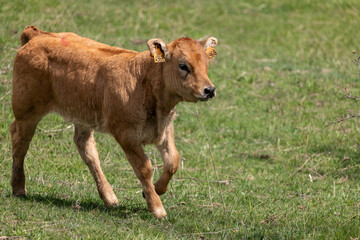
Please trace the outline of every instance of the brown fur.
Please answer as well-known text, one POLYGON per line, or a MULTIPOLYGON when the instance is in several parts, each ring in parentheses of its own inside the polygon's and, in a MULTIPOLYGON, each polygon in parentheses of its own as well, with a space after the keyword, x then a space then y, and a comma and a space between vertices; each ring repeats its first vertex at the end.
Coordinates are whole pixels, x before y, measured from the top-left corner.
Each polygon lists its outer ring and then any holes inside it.
POLYGON ((89 168, 96 182, 99 194, 106 206, 119 204, 117 198, 102 172, 93 134, 94 130, 112 134, 123 149, 137 176, 141 181, 149 210, 158 218, 167 216, 158 195, 166 192, 169 181, 178 168, 179 156, 174 144, 173 121, 175 115, 174 108, 176 104, 182 101, 196 102, 198 99, 205 100, 212 97, 205 94, 205 88, 213 87, 207 75, 209 59, 204 50, 205 41, 201 44, 195 40, 188 38, 179 39, 167 45, 160 39, 153 39, 148 42, 149 51, 137 52, 110 46, 70 33, 48 33, 31 26, 24 29, 21 35, 22 46, 18 52, 14 64, 12 105, 15 119, 10 128, 12 139, 13 171, 11 182, 14 196, 26 194, 23 164, 28 147, 37 125, 43 116, 51 112, 56 112, 75 125, 75 133, 74 140, 80 155, 89 168), (152 165, 141 146, 145 144, 155 144, 162 155, 164 163, 163 174, 155 184, 152 183, 152 165), (152 57, 155 44, 161 45, 166 57, 166 63, 155 63, 152 57), (189 74, 179 69, 179 63, 186 63, 190 70, 189 74))

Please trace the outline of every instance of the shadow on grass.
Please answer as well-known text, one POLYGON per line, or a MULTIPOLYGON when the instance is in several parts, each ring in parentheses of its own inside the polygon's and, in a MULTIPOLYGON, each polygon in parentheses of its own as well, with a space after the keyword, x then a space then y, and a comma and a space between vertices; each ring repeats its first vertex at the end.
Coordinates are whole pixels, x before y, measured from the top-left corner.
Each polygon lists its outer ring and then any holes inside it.
POLYGON ((359 164, 360 162, 359 155, 360 157, 359 151, 354 149, 352 146, 343 146, 340 144, 336 142, 330 142, 332 143, 325 144, 321 143, 310 145, 309 146, 307 150, 307 152, 316 154, 320 154, 333 156, 339 159, 340 160, 346 157, 353 159, 353 163, 355 163, 359 164))
POLYGON ((52 205, 57 207, 74 209, 72 210, 77 211, 87 212, 94 211, 100 211, 110 215, 119 217, 126 218, 133 214, 140 214, 140 217, 144 218, 148 213, 147 209, 142 206, 133 204, 128 204, 124 205, 120 203, 118 206, 110 207, 106 207, 101 203, 88 199, 80 201, 82 202, 71 199, 65 199, 55 195, 46 195, 46 196, 38 194, 28 194, 27 196, 23 196, 17 197, 23 201, 35 202, 48 205, 52 205))
POLYGON ((238 157, 250 160, 254 160, 264 162, 266 162, 270 164, 274 163, 274 157, 276 156, 271 156, 270 154, 266 153, 258 153, 254 152, 256 153, 241 153, 237 155, 238 157))
POLYGON ((356 180, 360 179, 359 171, 360 167, 360 154, 358 150, 353 148, 354 147, 349 147, 345 146, 345 147, 335 143, 329 144, 319 144, 312 146, 308 148, 308 152, 314 154, 328 155, 334 159, 333 162, 328 163, 330 170, 328 168, 328 174, 331 174, 336 177, 341 177, 345 175, 352 179, 356 180))

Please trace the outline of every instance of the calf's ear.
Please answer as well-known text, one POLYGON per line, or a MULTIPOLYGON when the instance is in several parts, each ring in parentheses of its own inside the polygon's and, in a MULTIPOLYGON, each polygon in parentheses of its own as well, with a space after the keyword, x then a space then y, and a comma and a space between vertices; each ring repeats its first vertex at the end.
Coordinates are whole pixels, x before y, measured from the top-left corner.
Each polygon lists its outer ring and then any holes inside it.
POLYGON ((162 39, 154 38, 156 39, 150 39, 147 43, 148 48, 150 52, 150 56, 153 57, 154 57, 154 61, 157 63, 161 62, 165 62, 165 60, 169 60, 170 56, 167 45, 162 39))
POLYGON ((200 41, 199 42, 203 47, 210 59, 214 58, 217 54, 216 49, 215 51, 215 47, 218 43, 218 40, 214 37, 207 37, 203 39, 198 40, 200 41))

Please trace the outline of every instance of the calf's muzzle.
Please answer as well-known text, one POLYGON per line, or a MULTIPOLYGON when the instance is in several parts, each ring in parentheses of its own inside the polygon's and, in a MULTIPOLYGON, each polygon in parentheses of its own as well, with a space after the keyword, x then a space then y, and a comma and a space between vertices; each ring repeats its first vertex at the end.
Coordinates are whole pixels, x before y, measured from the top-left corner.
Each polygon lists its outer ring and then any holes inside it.
POLYGON ((216 95, 215 90, 215 86, 211 86, 204 89, 204 95, 206 99, 212 98, 216 95))

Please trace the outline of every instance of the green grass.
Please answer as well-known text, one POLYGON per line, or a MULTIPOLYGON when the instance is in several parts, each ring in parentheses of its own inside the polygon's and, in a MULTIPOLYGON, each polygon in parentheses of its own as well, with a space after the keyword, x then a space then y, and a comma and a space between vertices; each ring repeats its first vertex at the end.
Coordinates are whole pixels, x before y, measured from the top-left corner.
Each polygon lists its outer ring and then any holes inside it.
MULTIPOLYGON (((360 2, 356 0, 298 1, 293 0, 243 1, 230 0, 217 2, 184 0, 180 2, 160 1, 40 1, 0 0, 0 236, 20 237, 31 239, 211 239, 347 239, 360 237, 360 187, 359 124, 357 119, 326 127, 326 123, 342 116, 349 110, 358 111, 358 104, 345 99, 342 91, 344 87, 350 88, 355 95, 360 95, 358 68, 352 62, 352 50, 359 50, 360 33, 358 26, 360 2), (184 103, 177 106, 178 117, 175 121, 176 144, 182 159, 181 166, 171 183, 171 189, 161 198, 169 216, 167 220, 157 221, 146 209, 146 204, 141 195, 141 187, 121 149, 109 135, 96 134, 96 138, 104 172, 120 201, 120 207, 109 209, 105 208, 97 193, 95 184, 86 166, 81 160, 72 141, 73 129, 57 115, 48 115, 39 125, 26 159, 26 177, 28 193, 27 198, 12 198, 10 185, 11 167, 11 146, 8 128, 13 119, 11 101, 12 64, 20 43, 19 34, 27 25, 36 25, 42 30, 58 32, 69 31, 112 45, 141 51, 146 50, 146 44, 135 44, 131 41, 159 37, 168 42, 183 36, 198 38, 211 34, 219 39, 217 60, 211 65, 209 75, 217 89, 217 97, 209 102, 196 104, 184 103), (221 183, 225 210, 216 179, 206 138, 195 115, 197 110, 211 143, 219 179, 229 184, 221 183)), ((155 163, 160 164, 161 160, 153 147, 149 146, 145 150, 155 163)), ((155 179, 160 175, 157 169, 155 179)))

